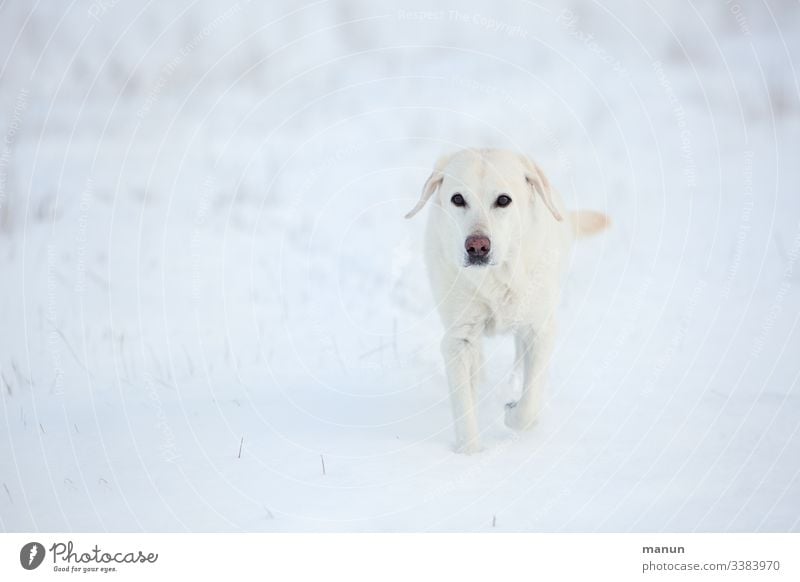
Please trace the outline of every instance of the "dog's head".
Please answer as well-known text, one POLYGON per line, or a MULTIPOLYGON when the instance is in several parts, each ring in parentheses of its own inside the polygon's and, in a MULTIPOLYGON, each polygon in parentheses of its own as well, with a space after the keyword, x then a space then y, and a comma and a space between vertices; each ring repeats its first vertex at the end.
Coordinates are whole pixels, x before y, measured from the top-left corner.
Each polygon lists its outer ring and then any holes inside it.
POLYGON ((562 216, 554 202, 554 196, 548 180, 537 165, 524 156, 502 150, 464 150, 440 158, 424 186, 420 199, 405 218, 412 218, 433 196, 436 211, 432 216, 445 253, 461 266, 476 267, 500 265, 514 259, 523 240, 523 231, 541 220, 562 221, 562 216))

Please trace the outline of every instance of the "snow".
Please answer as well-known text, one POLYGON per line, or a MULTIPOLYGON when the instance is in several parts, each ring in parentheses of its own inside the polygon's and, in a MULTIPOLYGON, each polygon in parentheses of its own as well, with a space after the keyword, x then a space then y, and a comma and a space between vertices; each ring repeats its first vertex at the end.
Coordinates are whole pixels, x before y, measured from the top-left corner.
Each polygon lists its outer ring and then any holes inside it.
POLYGON ((402 10, 388 2, 161 3, 106 2, 36 5, 18 0, 0 5, 0 372, 0 528, 6 531, 797 531, 800 527, 800 332, 800 197, 799 9, 796 3, 677 2, 668 6, 622 3, 439 2, 402 10), (485 451, 473 456, 455 455, 439 341, 441 329, 419 255, 424 216, 404 221, 437 154, 467 145, 500 146, 532 153, 573 208, 601 209, 613 218, 612 231, 579 244, 571 261, 560 312, 560 334, 543 418, 533 432, 516 435, 502 425, 503 404, 514 396, 508 374, 513 349, 509 340, 491 339, 479 411, 485 451))

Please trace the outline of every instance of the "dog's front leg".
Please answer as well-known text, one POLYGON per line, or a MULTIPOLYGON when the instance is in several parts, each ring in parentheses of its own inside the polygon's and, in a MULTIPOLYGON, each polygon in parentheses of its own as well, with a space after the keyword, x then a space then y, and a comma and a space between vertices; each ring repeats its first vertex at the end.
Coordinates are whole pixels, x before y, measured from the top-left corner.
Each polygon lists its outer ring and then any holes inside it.
POLYGON ((519 400, 506 405, 505 418, 506 425, 515 430, 525 430, 531 428, 537 419, 541 405, 543 388, 547 380, 547 372, 554 346, 555 332, 553 324, 548 324, 539 330, 527 329, 518 333, 517 338, 518 345, 522 352, 521 356, 523 371, 523 381, 522 394, 519 400))
POLYGON ((474 335, 467 336, 447 334, 443 339, 441 346, 446 368, 456 436, 456 451, 463 453, 472 453, 480 451, 479 433, 475 408, 476 390, 476 383, 479 375, 480 355, 479 337, 474 335))

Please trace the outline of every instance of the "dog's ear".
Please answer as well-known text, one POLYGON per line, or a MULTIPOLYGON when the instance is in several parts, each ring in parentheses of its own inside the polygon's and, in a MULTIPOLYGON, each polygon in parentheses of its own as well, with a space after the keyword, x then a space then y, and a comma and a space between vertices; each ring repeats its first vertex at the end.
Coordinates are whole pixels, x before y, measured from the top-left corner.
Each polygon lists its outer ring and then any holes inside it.
POLYGON ((424 184, 420 198, 417 203, 405 216, 406 219, 410 219, 420 211, 431 197, 442 184, 444 177, 444 168, 450 159, 450 154, 439 158, 436 163, 433 171, 424 184))
POLYGON ((556 205, 554 201, 553 191, 549 181, 540 167, 528 158, 523 156, 523 161, 527 170, 525 175, 525 179, 533 191, 539 195, 548 209, 556 220, 560 222, 563 221, 563 217, 556 205))

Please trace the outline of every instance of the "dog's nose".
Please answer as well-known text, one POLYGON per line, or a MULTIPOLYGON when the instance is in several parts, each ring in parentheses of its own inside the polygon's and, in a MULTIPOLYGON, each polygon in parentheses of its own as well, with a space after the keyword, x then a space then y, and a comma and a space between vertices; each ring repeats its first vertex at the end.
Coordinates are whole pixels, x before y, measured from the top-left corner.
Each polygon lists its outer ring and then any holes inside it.
POLYGON ((465 242, 465 247, 466 251, 470 257, 475 257, 475 258, 487 256, 491 248, 490 238, 482 235, 470 235, 465 242))

